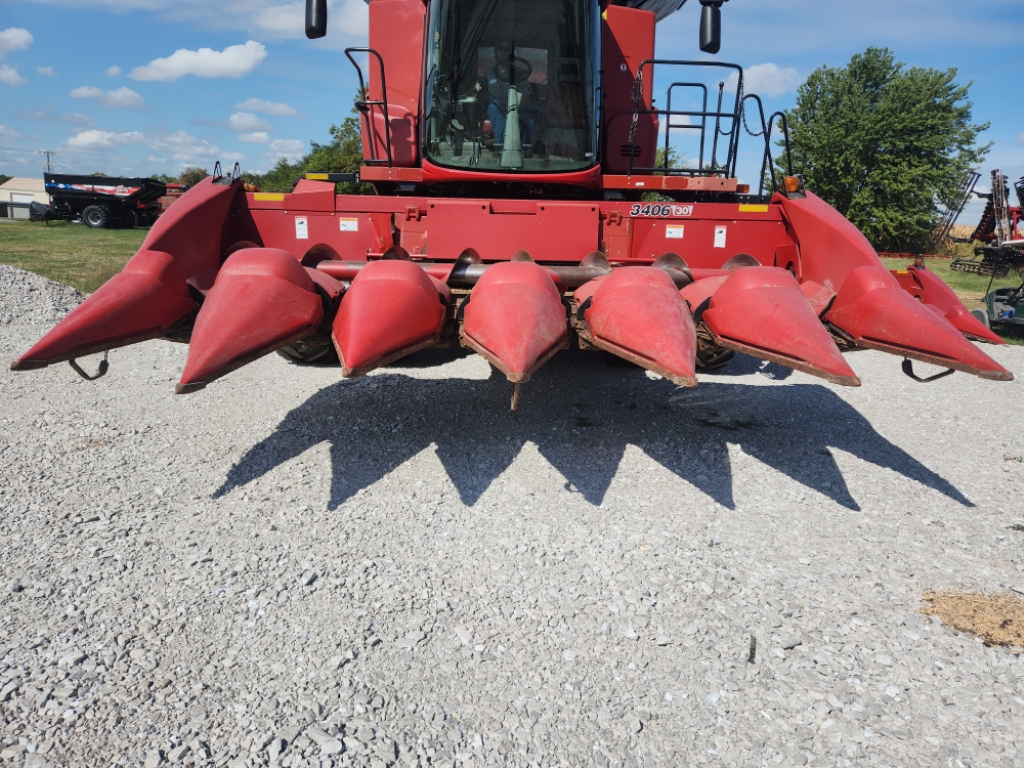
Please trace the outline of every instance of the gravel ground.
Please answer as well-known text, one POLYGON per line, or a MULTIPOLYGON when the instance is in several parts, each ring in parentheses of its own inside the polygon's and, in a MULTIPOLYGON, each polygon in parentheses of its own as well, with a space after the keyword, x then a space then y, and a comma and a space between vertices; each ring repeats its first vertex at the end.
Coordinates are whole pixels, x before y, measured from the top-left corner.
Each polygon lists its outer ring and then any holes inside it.
MULTIPOLYGON (((869 351, 851 356, 865 386, 847 390, 744 357, 693 390, 680 390, 637 369, 606 367, 598 355, 562 352, 524 388, 519 412, 508 412, 510 386, 480 358, 451 351, 425 353, 362 380, 342 382, 335 367, 301 368, 272 355, 191 396, 172 394, 187 351, 181 345, 153 342, 111 353, 111 372, 88 384, 65 366, 27 373, 0 372, 0 766, 348 766, 757 765, 1024 766, 1024 658, 951 631, 918 613, 924 590, 1024 588, 1024 535, 1008 527, 1024 521, 1024 401, 1021 383, 990 383, 960 374, 923 387, 900 375, 899 360, 869 351)), ((81 298, 76 292, 10 268, 0 268, 0 357, 10 361, 81 298)), ((991 350, 1004 365, 1024 375, 1024 347, 991 350)))

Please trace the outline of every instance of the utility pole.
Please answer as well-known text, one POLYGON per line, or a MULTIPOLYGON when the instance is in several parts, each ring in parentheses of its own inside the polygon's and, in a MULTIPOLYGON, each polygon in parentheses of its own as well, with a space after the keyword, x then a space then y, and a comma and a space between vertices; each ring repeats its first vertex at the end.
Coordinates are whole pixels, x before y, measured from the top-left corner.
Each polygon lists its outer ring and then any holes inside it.
POLYGON ((44 155, 46 159, 46 172, 51 174, 51 157, 57 153, 49 150, 38 150, 38 154, 44 155))

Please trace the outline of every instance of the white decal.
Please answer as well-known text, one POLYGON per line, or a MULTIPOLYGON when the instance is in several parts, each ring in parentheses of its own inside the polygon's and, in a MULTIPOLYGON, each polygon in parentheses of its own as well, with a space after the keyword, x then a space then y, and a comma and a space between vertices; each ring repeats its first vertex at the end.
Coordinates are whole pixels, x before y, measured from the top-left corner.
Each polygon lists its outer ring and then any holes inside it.
POLYGON ((692 216, 693 207, 689 205, 673 205, 672 208, 672 216, 692 216))
POLYGON ((684 239, 684 225, 666 225, 666 233, 665 235, 666 239, 684 239))
POLYGON ((715 226, 714 243, 714 248, 726 248, 726 238, 727 226, 715 226))
POLYGON ((308 222, 306 216, 295 216, 295 237, 299 240, 306 240, 309 238, 308 231, 308 222))
POLYGON ((358 231, 358 226, 359 220, 356 218, 339 218, 339 229, 343 232, 354 232, 358 231))

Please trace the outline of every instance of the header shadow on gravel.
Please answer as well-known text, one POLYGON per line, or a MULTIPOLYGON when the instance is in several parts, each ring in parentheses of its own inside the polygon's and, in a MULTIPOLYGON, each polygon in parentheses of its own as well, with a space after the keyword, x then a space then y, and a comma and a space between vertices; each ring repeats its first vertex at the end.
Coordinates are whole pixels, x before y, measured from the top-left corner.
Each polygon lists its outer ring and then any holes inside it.
MULTIPOLYGON (((741 446, 743 452, 851 510, 860 511, 829 449, 833 447, 918 482, 966 506, 974 506, 955 486, 877 433, 867 420, 827 387, 811 384, 755 386, 703 380, 696 389, 681 389, 664 380, 651 381, 641 369, 606 367, 595 354, 572 351, 555 356, 523 389, 518 411, 509 411, 511 385, 494 370, 488 380, 453 378, 425 379, 405 375, 397 365, 364 379, 341 381, 318 392, 286 415, 274 433, 253 446, 229 472, 214 499, 254 480, 322 442, 329 442, 333 473, 328 508, 333 509, 432 445, 466 506, 474 504, 495 479, 510 466, 528 441, 566 478, 565 490, 582 494, 591 504, 601 504, 628 445, 635 445, 653 459, 727 508, 735 509, 728 444, 741 446)), ((401 367, 408 369, 425 368, 421 352, 401 367)), ((432 352, 443 361, 452 359, 452 352, 432 352)))

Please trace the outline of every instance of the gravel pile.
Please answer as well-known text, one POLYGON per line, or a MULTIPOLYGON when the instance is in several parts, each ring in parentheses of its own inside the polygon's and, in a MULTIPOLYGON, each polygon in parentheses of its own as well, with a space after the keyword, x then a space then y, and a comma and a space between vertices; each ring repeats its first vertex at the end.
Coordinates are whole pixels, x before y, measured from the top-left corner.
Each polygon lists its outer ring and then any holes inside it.
MULTIPOLYGON (((898 360, 868 351, 850 357, 865 386, 851 391, 750 359, 738 359, 694 390, 679 390, 636 369, 604 367, 598 355, 562 352, 524 388, 519 412, 508 412, 510 387, 479 358, 452 351, 424 353, 359 381, 342 382, 335 367, 298 367, 271 355, 190 396, 172 395, 187 350, 181 345, 151 342, 111 353, 109 375, 87 384, 64 365, 0 379, 0 766, 628 766, 1024 766, 1024 661, 1003 648, 989 648, 919 613, 927 590, 1024 591, 1024 534, 1009 528, 1024 521, 1024 401, 1021 383, 988 383, 960 374, 923 387, 900 375, 898 360)), ((10 361, 79 297, 40 278, 3 268, 0 282, 1 356, 10 361)), ((999 362, 1024 375, 1024 348, 992 349, 999 362)))

